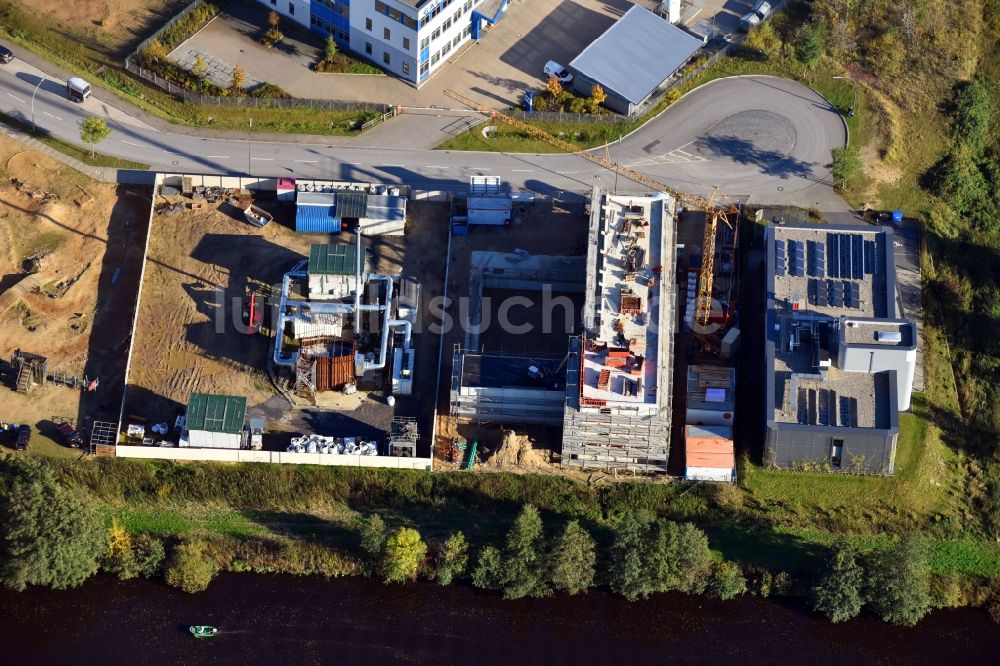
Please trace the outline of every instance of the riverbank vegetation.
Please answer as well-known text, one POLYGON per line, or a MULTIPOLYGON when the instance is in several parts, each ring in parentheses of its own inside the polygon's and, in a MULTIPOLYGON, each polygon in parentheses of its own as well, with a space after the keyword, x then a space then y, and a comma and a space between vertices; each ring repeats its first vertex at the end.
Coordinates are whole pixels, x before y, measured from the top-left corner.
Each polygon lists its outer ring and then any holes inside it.
MULTIPOLYGON (((14 453, 0 458, 3 478, 26 463, 97 514, 102 544, 97 554, 85 547, 88 573, 101 568, 122 578, 157 575, 184 590, 201 590, 216 573, 225 571, 334 576, 369 575, 397 584, 420 576, 443 584, 464 581, 510 598, 582 593, 597 584, 633 600, 669 590, 717 596, 807 594, 825 570, 836 570, 827 555, 843 542, 868 563, 894 558, 898 543, 909 533, 920 531, 931 607, 983 604, 999 598, 990 583, 1000 577, 1000 547, 989 539, 936 522, 933 516, 898 515, 894 523, 889 511, 863 531, 864 517, 831 503, 829 513, 805 502, 798 509, 775 488, 773 504, 764 503, 763 490, 777 484, 751 479, 752 492, 729 486, 634 483, 589 485, 560 478, 498 473, 438 473, 296 466, 193 464, 107 459, 72 460, 40 457, 23 461, 14 453), (843 509, 849 515, 842 524, 834 516, 843 509)), ((874 491, 852 493, 845 483, 844 502, 861 501, 880 511, 874 491)), ((0 496, 5 524, 19 520, 7 485, 0 496)), ((820 482, 819 502, 838 493, 836 483, 824 488, 826 476, 811 475, 820 482)), ((873 599, 868 582, 858 595, 873 599)), ((865 601, 873 612, 884 614, 873 601, 865 601)), ((805 481, 796 475, 784 489, 805 481)), ((40 579, 25 584, 56 584, 40 579)))

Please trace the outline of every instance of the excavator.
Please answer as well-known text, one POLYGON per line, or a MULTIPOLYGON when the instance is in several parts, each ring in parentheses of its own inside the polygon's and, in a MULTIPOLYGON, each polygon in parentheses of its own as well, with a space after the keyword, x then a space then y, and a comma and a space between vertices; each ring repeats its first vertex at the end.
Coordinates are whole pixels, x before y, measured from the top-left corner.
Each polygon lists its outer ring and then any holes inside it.
POLYGON ((444 94, 493 120, 501 122, 564 151, 573 154, 654 190, 669 194, 686 208, 703 211, 706 218, 702 248, 702 261, 695 304, 695 335, 706 351, 718 353, 720 342, 717 336, 708 332, 712 314, 717 230, 720 221, 735 232, 733 224, 739 211, 737 207, 723 195, 724 201, 721 205, 715 201, 719 193, 716 187, 708 198, 682 192, 650 177, 611 161, 608 157, 581 150, 577 146, 552 135, 540 129, 451 90, 445 90, 444 94))

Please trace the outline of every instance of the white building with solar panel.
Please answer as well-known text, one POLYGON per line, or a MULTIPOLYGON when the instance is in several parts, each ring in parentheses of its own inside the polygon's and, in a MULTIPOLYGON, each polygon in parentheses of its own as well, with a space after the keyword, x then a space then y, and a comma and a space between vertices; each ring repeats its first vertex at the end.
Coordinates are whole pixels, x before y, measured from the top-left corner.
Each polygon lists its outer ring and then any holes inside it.
POLYGON ((903 317, 897 301, 892 229, 887 227, 787 224, 767 228, 767 290, 765 320, 766 429, 765 462, 780 468, 828 469, 834 471, 893 474, 898 430, 898 413, 909 409, 916 362, 917 336, 915 322, 903 317))

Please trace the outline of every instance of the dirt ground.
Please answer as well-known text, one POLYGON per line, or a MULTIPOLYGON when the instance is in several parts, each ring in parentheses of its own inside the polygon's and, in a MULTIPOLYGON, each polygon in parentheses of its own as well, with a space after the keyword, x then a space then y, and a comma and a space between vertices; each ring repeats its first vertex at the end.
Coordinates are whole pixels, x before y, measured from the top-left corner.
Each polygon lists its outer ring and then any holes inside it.
POLYGON ((73 28, 94 33, 104 42, 117 49, 124 49, 144 39, 180 9, 190 3, 187 0, 25 0, 24 5, 35 13, 48 15, 73 28))
MULTIPOLYGON (((248 284, 274 285, 272 293, 278 296, 282 275, 308 256, 309 245, 320 242, 353 242, 353 234, 342 237, 297 234, 291 227, 295 208, 262 195, 255 202, 274 213, 275 222, 261 229, 247 225, 239 211, 227 204, 171 215, 157 214, 154 218, 141 301, 126 413, 157 422, 171 421, 194 391, 246 396, 250 412, 264 417, 272 434, 264 439, 267 448, 283 449, 292 435, 315 432, 326 435, 372 436, 388 429, 393 415, 416 416, 422 434, 430 438, 439 336, 420 325, 414 328, 413 343, 417 351, 414 372, 414 397, 398 398, 394 409, 385 404, 383 389, 351 395, 349 409, 343 409, 343 396, 321 394, 314 406, 298 400, 294 408, 276 391, 266 371, 271 338, 264 335, 249 336, 239 332, 241 302, 248 284)), ((363 237, 370 271, 416 277, 422 285, 421 317, 430 311, 429 301, 443 290, 442 266, 447 234, 448 206, 443 204, 413 202, 409 207, 405 237, 363 237)), ((418 450, 418 455, 428 455, 429 440, 418 450)))
POLYGON ((131 190, 97 182, 6 137, 0 135, 0 358, 5 377, 0 392, 0 421, 29 423, 39 430, 31 446, 60 450, 45 439, 56 439, 55 423, 63 418, 82 427, 88 419, 117 418, 131 321, 149 207, 148 195, 141 189, 131 190), (100 378, 100 388, 94 394, 50 384, 36 388, 27 396, 9 390, 13 379, 7 362, 15 349, 47 356, 49 371, 100 378))

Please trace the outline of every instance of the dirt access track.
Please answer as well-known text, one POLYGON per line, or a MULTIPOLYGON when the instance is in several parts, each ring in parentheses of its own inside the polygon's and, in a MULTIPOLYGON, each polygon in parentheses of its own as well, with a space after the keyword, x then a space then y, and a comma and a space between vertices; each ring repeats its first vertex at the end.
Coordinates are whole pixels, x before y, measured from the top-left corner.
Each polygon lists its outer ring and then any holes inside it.
POLYGON ((40 432, 32 440, 32 450, 65 451, 56 441, 55 419, 66 419, 82 428, 89 419, 118 419, 130 331, 146 234, 150 201, 147 188, 131 189, 95 182, 78 172, 0 134, 0 366, 4 371, 4 385, 0 387, 0 421, 30 424, 40 432), (100 378, 100 389, 92 394, 51 384, 35 388, 27 395, 14 393, 7 361, 15 349, 47 356, 49 370, 80 377, 100 378))

